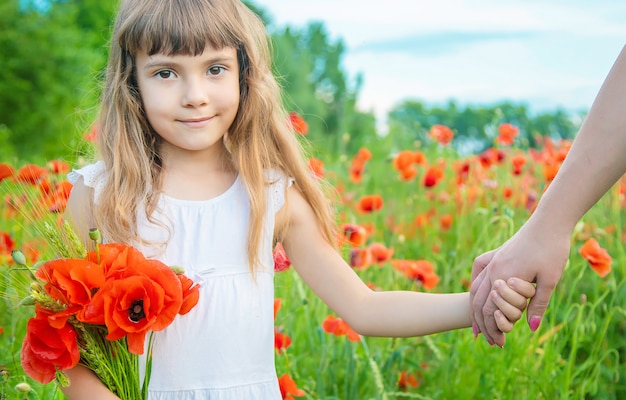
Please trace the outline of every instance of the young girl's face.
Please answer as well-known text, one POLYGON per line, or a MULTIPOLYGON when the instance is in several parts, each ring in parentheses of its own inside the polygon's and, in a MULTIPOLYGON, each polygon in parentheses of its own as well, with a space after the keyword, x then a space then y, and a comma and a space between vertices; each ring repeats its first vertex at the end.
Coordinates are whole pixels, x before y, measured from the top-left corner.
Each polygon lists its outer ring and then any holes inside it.
POLYGON ((236 49, 232 48, 214 49, 208 46, 202 54, 196 56, 184 55, 167 56, 162 54, 149 55, 144 51, 138 52, 135 59, 138 85, 147 118, 153 128, 163 140, 163 153, 192 153, 223 150, 222 139, 227 132, 237 113, 240 98, 238 62, 236 49))

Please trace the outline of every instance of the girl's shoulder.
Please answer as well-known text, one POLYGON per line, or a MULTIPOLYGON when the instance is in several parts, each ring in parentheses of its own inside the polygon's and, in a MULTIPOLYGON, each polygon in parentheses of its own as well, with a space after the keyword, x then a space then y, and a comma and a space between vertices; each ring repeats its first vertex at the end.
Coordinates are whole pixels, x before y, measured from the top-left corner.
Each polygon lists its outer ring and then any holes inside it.
POLYGON ((78 169, 72 170, 67 176, 68 181, 74 185, 82 178, 83 184, 88 187, 94 189, 94 194, 96 199, 106 183, 107 176, 104 162, 101 160, 91 164, 89 164, 78 169))

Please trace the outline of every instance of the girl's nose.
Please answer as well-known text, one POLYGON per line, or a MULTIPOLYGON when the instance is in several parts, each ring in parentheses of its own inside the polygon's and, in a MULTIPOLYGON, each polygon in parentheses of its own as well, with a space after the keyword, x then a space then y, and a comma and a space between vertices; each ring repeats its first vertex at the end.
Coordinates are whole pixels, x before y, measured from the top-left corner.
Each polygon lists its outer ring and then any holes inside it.
POLYGON ((206 83, 203 79, 188 79, 184 87, 184 92, 182 100, 183 106, 188 107, 197 107, 202 106, 208 104, 210 99, 209 94, 208 87, 206 83))

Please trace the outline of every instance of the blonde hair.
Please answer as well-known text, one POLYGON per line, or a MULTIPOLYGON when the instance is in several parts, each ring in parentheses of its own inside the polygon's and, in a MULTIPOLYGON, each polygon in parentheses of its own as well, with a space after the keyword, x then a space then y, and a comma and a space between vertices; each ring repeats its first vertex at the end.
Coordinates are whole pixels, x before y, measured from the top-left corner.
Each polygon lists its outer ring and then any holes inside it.
POLYGON ((159 53, 170 55, 200 55, 208 45, 217 49, 228 47, 237 49, 240 79, 240 101, 238 111, 227 137, 232 162, 240 174, 250 198, 250 224, 248 232, 248 256, 252 269, 257 264, 264 216, 267 210, 266 188, 268 184, 265 171, 274 168, 295 179, 295 184, 315 212, 324 236, 329 243, 334 244, 334 221, 332 211, 320 184, 307 168, 303 148, 288 123, 287 113, 282 105, 281 90, 271 70, 270 51, 266 30, 260 19, 239 0, 123 0, 114 27, 99 121, 98 145, 109 177, 94 210, 95 223, 111 241, 130 243, 139 240, 137 229, 137 214, 143 204, 148 219, 155 210, 160 189, 162 161, 159 153, 160 137, 151 127, 145 115, 135 76, 135 55, 140 49, 151 55, 159 53))

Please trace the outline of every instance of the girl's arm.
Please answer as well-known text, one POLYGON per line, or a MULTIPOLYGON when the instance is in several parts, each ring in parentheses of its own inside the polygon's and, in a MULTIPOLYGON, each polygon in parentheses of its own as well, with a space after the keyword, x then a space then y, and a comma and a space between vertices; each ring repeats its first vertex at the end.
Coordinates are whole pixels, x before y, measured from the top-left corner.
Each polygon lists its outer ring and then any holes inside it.
MULTIPOLYGON (((294 267, 303 279, 320 298, 358 333, 369 336, 382 336, 403 337, 424 335, 461 328, 469 327, 471 323, 470 314, 469 293, 443 294, 432 294, 408 291, 395 291, 377 292, 369 289, 335 249, 323 237, 318 227, 317 220, 310 206, 294 186, 288 190, 286 206, 279 211, 278 221, 288 221, 283 245, 294 267)), ((507 318, 519 319, 521 315, 520 309, 512 316, 507 310, 503 310, 507 318)), ((534 288, 527 281, 526 292, 534 295, 534 288)), ((521 296, 523 301, 522 311, 526 305, 526 297, 521 296)))
MULTIPOLYGON (((65 396, 70 400, 119 400, 119 398, 109 391, 106 387, 92 371, 82 365, 78 365, 70 370, 64 371, 70 381, 70 386, 61 389, 65 396)), ((81 179, 75 183, 70 194, 64 217, 71 223, 74 230, 83 241, 83 243, 89 243, 88 234, 92 219, 90 219, 93 195, 93 189, 86 186, 81 179)))
POLYGON ((503 343, 504 335, 496 328, 493 317, 494 305, 487 296, 495 280, 517 276, 525 280, 537 282, 537 292, 530 302, 527 314, 530 330, 536 330, 548 305, 552 293, 561 276, 569 255, 571 236, 576 223, 616 182, 626 171, 626 48, 624 46, 600 90, 557 175, 541 198, 535 212, 516 234, 497 250, 486 253, 477 258, 473 266, 471 295, 472 299, 472 319, 489 342, 503 343))

